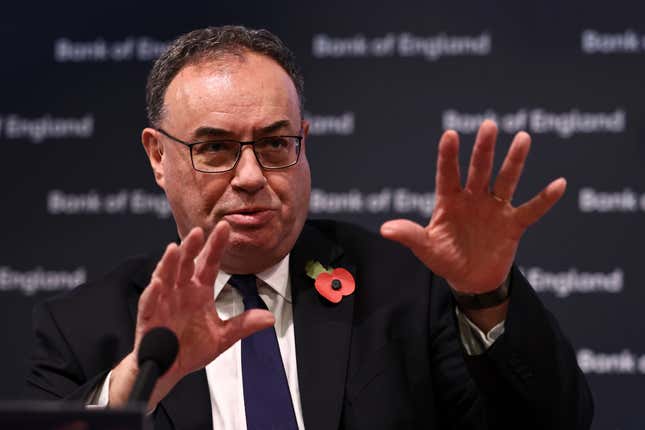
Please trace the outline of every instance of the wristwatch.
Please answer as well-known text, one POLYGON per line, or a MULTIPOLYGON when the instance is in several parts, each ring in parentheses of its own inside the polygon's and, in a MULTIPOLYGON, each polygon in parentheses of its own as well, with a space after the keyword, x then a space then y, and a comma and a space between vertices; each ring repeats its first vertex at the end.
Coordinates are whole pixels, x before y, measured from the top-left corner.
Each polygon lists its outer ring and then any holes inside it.
POLYGON ((507 300, 510 294, 510 273, 498 287, 491 291, 480 294, 476 294, 462 293, 450 288, 455 299, 460 309, 483 309, 497 306, 507 300))

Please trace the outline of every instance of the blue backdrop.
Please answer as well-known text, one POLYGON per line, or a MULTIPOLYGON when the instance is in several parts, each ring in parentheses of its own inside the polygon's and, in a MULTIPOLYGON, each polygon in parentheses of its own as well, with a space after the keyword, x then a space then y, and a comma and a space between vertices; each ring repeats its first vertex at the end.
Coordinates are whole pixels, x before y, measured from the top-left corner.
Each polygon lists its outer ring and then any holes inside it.
POLYGON ((501 129, 497 164, 516 130, 528 130, 535 142, 515 201, 524 201, 552 179, 564 175, 570 184, 566 195, 553 211, 524 235, 518 258, 519 265, 572 340, 581 367, 587 373, 596 401, 595 429, 640 429, 645 425, 642 396, 645 379, 644 319, 640 317, 645 297, 640 243, 645 231, 645 185, 643 179, 645 41, 644 4, 544 2, 401 3, 253 2, 233 5, 225 2, 76 5, 6 2, 0 15, 0 86, 0 127, 3 245, 0 255, 0 340, 4 346, 0 362, 0 399, 18 398, 31 344, 31 308, 35 302, 103 273, 127 256, 155 249, 176 238, 167 203, 154 182, 138 137, 145 124, 144 82, 152 61, 172 38, 194 28, 232 23, 267 28, 279 35, 294 51, 305 74, 306 114, 313 127, 307 150, 313 173, 311 216, 350 220, 376 230, 382 222, 395 216, 427 221, 434 205, 434 167, 438 137, 446 127, 461 132, 463 170, 480 120, 494 117, 501 129))

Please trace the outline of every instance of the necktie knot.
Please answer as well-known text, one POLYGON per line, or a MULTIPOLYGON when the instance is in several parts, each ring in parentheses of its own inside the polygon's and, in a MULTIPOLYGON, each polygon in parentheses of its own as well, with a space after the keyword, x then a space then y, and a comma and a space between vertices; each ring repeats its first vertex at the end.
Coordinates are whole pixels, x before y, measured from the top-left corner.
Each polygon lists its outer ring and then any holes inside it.
POLYGON ((252 274, 247 275, 232 275, 228 283, 238 290, 244 298, 258 294, 256 280, 256 276, 252 274))
POLYGON ((252 309, 267 309, 266 305, 259 296, 256 281, 256 276, 252 274, 247 275, 234 275, 229 279, 228 283, 236 289, 237 289, 242 296, 245 310, 252 309))

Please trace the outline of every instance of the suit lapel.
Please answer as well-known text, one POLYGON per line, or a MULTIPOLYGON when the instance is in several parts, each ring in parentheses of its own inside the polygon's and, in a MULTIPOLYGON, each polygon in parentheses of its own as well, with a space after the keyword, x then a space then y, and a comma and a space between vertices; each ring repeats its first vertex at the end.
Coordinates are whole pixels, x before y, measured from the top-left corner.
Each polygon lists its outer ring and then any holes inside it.
MULTIPOLYGON (((208 384, 205 370, 203 369, 183 378, 160 403, 160 407, 165 411, 175 429, 203 429, 212 427, 212 414, 208 384)), ((135 288, 130 291, 132 292, 128 297, 128 305, 133 322, 133 330, 136 323, 138 303, 141 293, 149 283, 152 273, 162 255, 160 254, 150 258, 148 262, 142 266, 141 270, 132 277, 135 288)))
POLYGON ((295 337, 299 386, 305 426, 308 430, 338 428, 340 424, 344 395, 352 323, 354 295, 346 296, 339 304, 334 304, 321 297, 315 289, 313 280, 305 274, 305 263, 310 260, 318 261, 327 267, 343 267, 353 272, 352 265, 338 245, 328 240, 318 231, 306 224, 292 252, 290 260, 290 270, 293 295, 295 337))

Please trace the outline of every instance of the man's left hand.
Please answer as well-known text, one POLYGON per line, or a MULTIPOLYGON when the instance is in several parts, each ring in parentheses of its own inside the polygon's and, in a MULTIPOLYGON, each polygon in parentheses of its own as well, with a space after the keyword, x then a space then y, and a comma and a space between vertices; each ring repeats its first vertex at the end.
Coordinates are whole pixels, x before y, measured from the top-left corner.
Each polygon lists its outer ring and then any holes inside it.
POLYGON ((520 238, 527 228, 541 218, 564 194, 566 186, 564 178, 556 179, 530 200, 514 208, 511 201, 521 175, 530 146, 530 135, 521 131, 515 136, 492 188, 490 188, 495 145, 498 131, 494 122, 486 120, 480 126, 472 153, 465 187, 461 187, 458 156, 459 138, 456 132, 451 130, 445 132, 440 140, 437 161, 435 205, 429 224, 424 227, 411 221, 402 219, 389 221, 382 225, 381 234, 386 238, 397 241, 409 248, 432 271, 447 280, 453 289, 462 293, 480 294, 493 290, 505 280, 513 263, 520 238))

